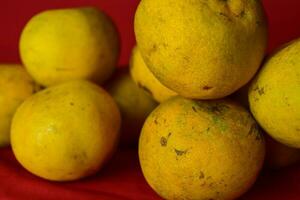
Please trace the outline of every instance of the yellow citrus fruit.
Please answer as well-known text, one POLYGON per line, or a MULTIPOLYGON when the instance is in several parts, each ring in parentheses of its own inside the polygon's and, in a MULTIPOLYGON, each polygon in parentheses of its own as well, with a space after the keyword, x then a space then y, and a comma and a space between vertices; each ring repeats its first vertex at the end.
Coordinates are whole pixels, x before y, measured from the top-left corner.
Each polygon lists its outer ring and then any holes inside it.
POLYGON ((45 86, 48 86, 75 79, 88 79, 96 82, 101 83, 108 79, 113 72, 119 56, 119 41, 117 31, 111 19, 102 12, 95 8, 91 7, 84 7, 80 8, 58 9, 44 11, 34 16, 26 25, 21 35, 20 42, 20 52, 23 63, 29 72, 37 82, 45 86))
MULTIPOLYGON (((299 161, 300 161, 300 150, 296 148, 292 148, 285 145, 276 141, 270 137, 267 133, 265 133, 266 143, 266 153, 265 164, 267 168, 276 169, 282 168, 293 164, 299 161)), ((247 85, 243 87, 237 91, 237 92, 232 95, 232 98, 248 109, 249 108, 248 93, 249 88, 250 84, 245 84, 247 85)))
POLYGON ((300 39, 299 39, 286 45, 270 57, 252 83, 249 92, 250 107, 253 114, 256 119, 265 131, 276 140, 289 146, 292 147, 300 148, 300 71, 300 39))
POLYGON ((51 87, 36 94, 27 99, 18 109, 13 119, 12 125, 11 136, 12 149, 17 159, 27 170, 36 175, 49 180, 60 181, 64 181, 75 180, 95 173, 104 164, 114 151, 119 137, 120 115, 118 108, 113 99, 109 94, 99 87, 87 81, 79 80, 64 83, 56 86, 51 87))
POLYGON ((132 79, 127 69, 119 69, 116 74, 111 81, 109 81, 106 87, 108 91, 112 96, 115 100, 120 110, 122 118, 121 135, 121 142, 126 145, 137 144, 141 129, 146 118, 157 105, 156 101, 148 94, 143 90, 136 85, 132 79))
POLYGON ((150 114, 145 123, 142 130, 139 142, 139 154, 140 162, 144 176, 152 188, 162 197, 166 199, 233 199, 237 198, 249 189, 254 182, 262 166, 265 152, 265 145, 263 137, 259 131, 257 124, 249 112, 242 107, 228 100, 208 101, 200 101, 185 99, 182 97, 174 97, 164 102, 150 114))
POLYGON ((15 64, 0 64, 0 147, 8 146, 10 143, 10 131, 11 121, 15 112, 18 107, 23 101, 34 93, 38 88, 32 79, 21 65, 15 64))
POLYGON ((200 99, 212 99, 226 96, 237 90, 245 84, 252 78, 259 67, 264 55, 267 42, 267 30, 266 19, 261 2, 258 0, 221 0, 195 1, 177 0, 175 4, 173 0, 142 0, 139 5, 135 17, 135 32, 138 46, 146 64, 156 77, 166 86, 184 97, 200 99))
MULTIPOLYGON (((292 148, 285 145, 276 141, 270 137, 267 133, 263 133, 266 139, 266 154, 265 163, 266 167, 273 169, 277 169, 285 167, 293 164, 299 161, 300 161, 300 150, 296 148, 292 148)), ((235 93, 232 96, 232 98, 248 109, 249 108, 248 93, 249 88, 250 84, 247 84, 247 85, 243 87, 235 93)))
POLYGON ((150 93, 153 97, 153 98, 159 102, 162 102, 178 94, 169 89, 161 83, 159 81, 148 68, 145 63, 137 47, 135 47, 132 52, 130 63, 130 72, 133 79, 137 84, 137 85, 145 90, 150 93))

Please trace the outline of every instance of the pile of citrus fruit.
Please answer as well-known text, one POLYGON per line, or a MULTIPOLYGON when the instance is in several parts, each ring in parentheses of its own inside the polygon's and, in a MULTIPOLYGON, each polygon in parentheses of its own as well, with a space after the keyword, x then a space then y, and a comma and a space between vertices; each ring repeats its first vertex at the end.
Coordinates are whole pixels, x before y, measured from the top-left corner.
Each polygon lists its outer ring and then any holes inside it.
POLYGON ((118 145, 133 146, 138 142, 138 151, 142 171, 149 185, 164 199, 202 200, 207 199, 236 199, 246 192, 254 183, 264 164, 272 168, 280 168, 300 160, 300 117, 300 40, 294 40, 282 47, 264 60, 268 37, 267 21, 262 4, 257 0, 141 0, 136 12, 134 26, 137 43, 132 52, 129 69, 116 69, 120 47, 118 32, 112 20, 100 10, 90 7, 49 10, 36 15, 25 25, 20 38, 19 48, 23 66, 15 64, 0 64, 0 147, 10 145, 19 163, 30 172, 42 178, 54 181, 71 181, 95 174, 110 159, 118 145))

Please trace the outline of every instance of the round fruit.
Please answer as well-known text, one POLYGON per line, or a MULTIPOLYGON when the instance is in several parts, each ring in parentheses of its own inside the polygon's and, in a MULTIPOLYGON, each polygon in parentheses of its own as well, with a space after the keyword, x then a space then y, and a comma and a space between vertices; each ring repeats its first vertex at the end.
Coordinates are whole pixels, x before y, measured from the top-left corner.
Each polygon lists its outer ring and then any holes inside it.
POLYGON ((0 147, 8 146, 10 143, 10 131, 11 121, 14 114, 19 105, 27 98, 33 94, 38 87, 22 66, 15 64, 0 64, 0 108, 1 106, 0 113, 0 147))
POLYGON ((169 89, 161 83, 159 81, 148 68, 145 63, 137 47, 135 47, 132 52, 132 54, 130 64, 130 72, 133 79, 138 85, 138 86, 142 88, 148 92, 153 96, 153 98, 159 102, 163 102, 171 97, 178 95, 175 92, 169 89))
POLYGON ((249 92, 250 107, 253 114, 256 119, 265 131, 276 140, 289 146, 292 147, 300 148, 300 39, 299 39, 288 44, 268 59, 268 60, 252 83, 249 92))
MULTIPOLYGON (((269 135, 265 133, 266 145, 266 156, 265 161, 266 167, 273 169, 277 169, 281 168, 286 167, 300 161, 300 150, 298 149, 289 147, 272 139, 269 135)), ((249 88, 249 84, 248 84, 242 88, 232 95, 232 98, 238 102, 246 108, 249 108, 248 93, 249 88)))
MULTIPOLYGON (((277 169, 285 167, 293 164, 299 161, 300 161, 300 150, 295 148, 292 148, 278 142, 273 139, 267 134, 266 133, 264 134, 266 141, 266 156, 265 161, 266 167, 274 169, 277 169)), ((249 108, 248 93, 249 88, 249 84, 248 84, 242 88, 232 95, 232 98, 238 102, 246 108, 249 108)))
POLYGON ((111 19, 102 12, 95 8, 89 7, 81 8, 61 9, 44 11, 36 15, 28 22, 23 31, 20 40, 20 52, 23 63, 29 72, 37 82, 45 86, 48 86, 75 79, 87 79, 101 83, 108 79, 114 70, 119 56, 119 43, 117 31, 111 19))
POLYGON ((133 144, 137 144, 141 129, 146 118, 157 105, 153 98, 143 90, 136 85, 130 76, 127 70, 119 70, 115 77, 108 83, 107 87, 108 91, 112 96, 115 100, 121 112, 122 117, 121 136, 121 140, 123 144, 128 145, 133 144))
POLYGON ((120 115, 118 108, 111 96, 101 88, 93 84, 86 81, 73 81, 51 87, 36 94, 26 100, 18 109, 13 119, 12 126, 11 137, 12 149, 17 159, 27 170, 36 175, 49 180, 60 181, 66 181, 78 179, 93 174, 104 164, 114 151, 119 137, 120 115))
POLYGON ((208 101, 200 101, 184 99, 183 97, 176 97, 168 100, 163 103, 154 110, 147 119, 143 127, 139 143, 139 154, 140 162, 144 176, 152 188, 161 196, 166 199, 233 199, 237 198, 249 189, 254 182, 262 166, 265 152, 265 146, 263 137, 260 133, 257 125, 251 116, 251 114, 242 107, 228 100, 208 101))
POLYGON ((156 77, 166 86, 184 97, 200 99, 210 99, 223 97, 232 93, 244 85, 252 78, 259 67, 265 52, 267 41, 267 30, 266 19, 261 2, 258 0, 225 0, 195 1, 177 0, 175 4, 173 0, 142 0, 139 5, 135 17, 135 32, 138 46, 144 59, 146 64, 156 77))

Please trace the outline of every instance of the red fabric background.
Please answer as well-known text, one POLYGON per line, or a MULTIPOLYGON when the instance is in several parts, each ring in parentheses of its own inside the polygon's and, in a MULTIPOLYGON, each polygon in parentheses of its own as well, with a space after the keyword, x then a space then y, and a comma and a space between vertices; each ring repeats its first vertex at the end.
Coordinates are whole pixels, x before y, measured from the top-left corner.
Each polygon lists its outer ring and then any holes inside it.
MULTIPOLYGON (((88 200, 92 199, 111 200, 151 200, 160 199, 151 189, 145 181, 140 170, 136 149, 123 149, 119 151, 108 165, 95 176, 79 181, 68 183, 54 183, 43 180, 32 175, 23 169, 16 161, 10 149, 0 149, 0 200, 53 200, 75 200, 80 199, 88 200)), ((122 51, 120 61, 120 65, 127 65, 131 49, 134 44, 133 23, 133 18, 135 9, 139 1, 135 0, 36 0, 2 0, 0 8, 0 62, 19 62, 18 45, 18 40, 21 29, 31 16, 44 9, 86 5, 94 5, 100 8, 109 14, 115 21, 119 29, 122 41, 122 51)), ((300 164, 275 172, 264 172, 254 187, 241 199, 250 200, 300 200, 300 164)), ((283 43, 295 38, 300 37, 300 0, 264 0, 265 7, 269 18, 270 32, 269 52, 283 43)))

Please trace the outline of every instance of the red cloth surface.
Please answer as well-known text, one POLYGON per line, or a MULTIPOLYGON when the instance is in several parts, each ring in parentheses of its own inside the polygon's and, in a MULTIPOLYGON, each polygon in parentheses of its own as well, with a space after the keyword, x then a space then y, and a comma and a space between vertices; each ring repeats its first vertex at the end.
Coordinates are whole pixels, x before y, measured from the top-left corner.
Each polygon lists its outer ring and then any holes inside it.
MULTIPOLYGON (((148 185, 142 175, 139 165, 137 151, 133 149, 120 149, 111 161, 95 176, 80 181, 65 183, 58 183, 46 181, 32 175, 20 166, 15 159, 10 149, 0 149, 0 200, 70 200, 88 200, 92 199, 111 200, 151 200, 160 199, 148 185)), ((0 12, 0 62, 20 62, 18 51, 18 40, 20 32, 25 23, 29 20, 31 16, 44 9, 86 5, 93 5, 99 7, 111 16, 117 24, 120 32, 122 43, 122 49, 120 61, 120 65, 127 65, 132 46, 134 45, 133 22, 134 11, 139 1, 135 0, 35 0, 5 0, 1 1, 0 12)), ((263 173, 253 188, 244 196, 240 199, 251 200, 300 200, 300 164, 277 171, 263 173)), ((280 45, 294 38, 300 37, 300 0, 264 0, 264 4, 269 18, 270 32, 269 52, 280 45)))

